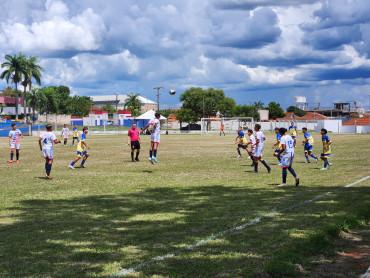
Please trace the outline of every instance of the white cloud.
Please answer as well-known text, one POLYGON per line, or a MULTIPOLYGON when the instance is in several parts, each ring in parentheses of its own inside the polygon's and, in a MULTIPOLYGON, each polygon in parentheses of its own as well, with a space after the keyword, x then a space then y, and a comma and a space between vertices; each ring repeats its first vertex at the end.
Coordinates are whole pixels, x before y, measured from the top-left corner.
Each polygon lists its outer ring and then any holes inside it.
POLYGON ((69 51, 73 50, 80 51, 97 50, 101 45, 103 35, 105 28, 104 23, 100 16, 94 12, 90 7, 86 9, 76 16, 68 18, 69 11, 66 5, 60 1, 48 0, 45 5, 46 9, 44 16, 44 20, 35 22, 30 25, 15 22, 15 23, 1 22, 2 36, 5 38, 6 44, 10 49, 17 49, 18 52, 23 52, 40 53, 45 52, 50 53, 54 51, 69 51))

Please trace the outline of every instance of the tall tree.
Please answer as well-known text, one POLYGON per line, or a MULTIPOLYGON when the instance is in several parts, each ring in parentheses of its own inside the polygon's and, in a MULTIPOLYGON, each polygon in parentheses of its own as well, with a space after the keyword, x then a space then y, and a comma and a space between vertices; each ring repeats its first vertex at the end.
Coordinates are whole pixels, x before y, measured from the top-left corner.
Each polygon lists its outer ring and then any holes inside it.
MULTIPOLYGON (((222 114, 226 116, 233 116, 235 109, 236 105, 234 100, 230 98, 225 97, 225 94, 223 90, 218 90, 211 88, 205 90, 199 87, 192 87, 180 95, 180 101, 183 101, 182 109, 188 109, 192 110, 194 115, 193 119, 198 118, 215 116, 218 111, 222 114)), ((189 115, 188 111, 185 115, 189 115)))
POLYGON ((236 108, 236 113, 235 111, 236 116, 241 117, 253 117, 255 121, 256 120, 259 120, 259 115, 258 110, 255 106, 243 105, 238 105, 236 108))
POLYGON ((139 99, 140 94, 136 94, 130 93, 130 95, 128 95, 126 100, 125 101, 124 106, 127 107, 133 107, 138 110, 141 110, 141 101, 139 99))
POLYGON ((42 73, 44 70, 41 66, 37 64, 38 60, 38 56, 32 56, 27 58, 26 57, 25 66, 25 74, 23 74, 24 79, 23 80, 22 84, 24 88, 23 100, 24 100, 23 106, 24 108, 24 120, 26 120, 26 116, 27 112, 26 113, 27 107, 27 95, 26 90, 28 85, 30 91, 31 91, 32 83, 32 79, 35 79, 36 83, 40 86, 41 85, 41 81, 42 73))
POLYGON ((26 74, 26 57, 20 53, 17 57, 16 53, 14 56, 9 55, 5 55, 5 60, 7 60, 8 61, 1 64, 1 68, 7 68, 1 73, 0 78, 3 79, 5 78, 6 82, 9 83, 9 79, 11 79, 11 82, 15 84, 15 111, 16 115, 15 117, 17 121, 18 119, 18 87, 17 89, 18 84, 22 79, 22 75, 26 74))
POLYGON ((33 87, 28 93, 27 100, 27 104, 31 107, 32 107, 33 112, 33 116, 32 119, 35 119, 35 110, 37 109, 38 112, 40 116, 41 104, 42 103, 44 104, 46 100, 46 98, 41 88, 35 88, 33 87))
POLYGON ((58 100, 56 92, 53 87, 45 87, 41 89, 45 97, 42 101, 41 106, 41 111, 46 112, 46 123, 47 121, 47 117, 49 113, 57 113, 58 111, 58 100))
POLYGON ((268 106, 270 120, 271 119, 281 118, 285 117, 285 115, 284 111, 280 105, 279 103, 274 102, 270 102, 268 106))

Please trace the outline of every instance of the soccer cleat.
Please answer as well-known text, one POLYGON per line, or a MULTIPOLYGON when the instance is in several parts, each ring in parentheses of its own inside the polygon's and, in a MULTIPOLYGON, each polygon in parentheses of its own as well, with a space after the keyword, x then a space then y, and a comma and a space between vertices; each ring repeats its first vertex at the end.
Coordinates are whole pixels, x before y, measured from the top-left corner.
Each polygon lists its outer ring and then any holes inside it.
POLYGON ((295 186, 298 186, 299 184, 299 177, 296 177, 295 180, 295 186))
POLYGON ((149 161, 153 164, 154 164, 154 160, 150 157, 149 156, 149 161))
POLYGON ((328 170, 326 169, 328 168, 324 167, 319 170, 328 170))
POLYGON ((281 163, 280 163, 278 164, 277 165, 277 166, 281 166, 281 163))
POLYGON ((13 160, 10 160, 9 163, 13 163, 13 160))
POLYGON ((17 165, 19 162, 19 160, 16 160, 17 165))
POLYGON ((48 179, 52 179, 51 175, 47 175, 46 178, 48 179))
POLYGON ((237 158, 241 158, 241 155, 238 155, 237 158))
POLYGON ((86 166, 84 165, 80 165, 80 168, 86 168, 86 166))
POLYGON ((133 162, 135 162, 135 160, 130 161, 133 162))
POLYGON ((250 156, 247 156, 247 159, 250 159, 250 156))
POLYGON ((269 174, 271 171, 271 167, 267 167, 269 168, 267 169, 269 174))
POLYGON ((258 171, 254 171, 251 173, 258 173, 258 171))
POLYGON ((310 161, 306 161, 307 164, 311 162, 310 161))
POLYGON ((315 162, 316 163, 318 163, 318 159, 316 157, 315 162))
POLYGON ((134 158, 136 159, 134 160, 139 162, 139 158, 134 158))
POLYGON ((70 170, 71 169, 76 169, 71 165, 69 165, 70 170))
POLYGON ((278 187, 286 187, 288 185, 285 183, 281 183, 283 184, 278 185, 278 187))
POLYGON ((154 161, 154 162, 158 163, 158 161, 156 157, 152 157, 152 158, 154 161))

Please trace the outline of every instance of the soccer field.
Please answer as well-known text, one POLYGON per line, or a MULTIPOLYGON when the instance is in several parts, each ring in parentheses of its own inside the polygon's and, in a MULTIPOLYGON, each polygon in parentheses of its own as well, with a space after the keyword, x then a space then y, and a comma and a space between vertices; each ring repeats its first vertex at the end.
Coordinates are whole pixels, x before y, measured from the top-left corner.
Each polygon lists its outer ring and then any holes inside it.
MULTIPOLYGON (((332 142, 332 167, 326 171, 319 170, 323 165, 322 161, 306 164, 302 145, 298 144, 293 166, 300 179, 300 187, 295 187, 293 178, 288 172, 287 187, 279 188, 282 172, 272 148, 276 140, 274 134, 267 132, 263 157, 272 168, 270 175, 260 163, 258 175, 252 173, 251 161, 243 149, 243 158, 237 159, 234 141, 236 134, 224 136, 210 135, 162 135, 157 157, 160 163, 152 165, 148 160, 149 136, 142 136, 142 151, 139 162, 132 163, 126 136, 108 136, 88 135, 87 141, 91 148, 85 168, 68 169, 68 165, 75 158, 76 150, 69 139, 67 148, 60 144, 54 146, 55 159, 51 174, 52 180, 45 180, 44 161, 36 137, 26 137, 21 140, 20 164, 8 164, 10 150, 8 144, 8 138, 1 138, 0 227, 0 277, 107 277, 155 258, 181 250, 178 254, 150 265, 142 265, 127 277, 239 277, 275 277, 304 275, 294 268, 297 262, 309 268, 311 262, 320 255, 321 241, 315 250, 296 257, 282 256, 288 250, 294 250, 318 231, 324 230, 347 214, 370 206, 370 178, 347 188, 343 187, 370 175, 370 134, 348 135, 328 134, 332 142), (273 212, 282 212, 247 227, 214 239, 203 245, 187 250, 181 249, 231 228, 236 227, 273 212), (308 203, 301 203, 338 188, 342 189, 308 203), (281 211, 297 204, 301 205, 286 211, 281 211)), ((314 154, 319 156, 322 149, 321 136, 314 133, 314 154)), ((300 132, 297 142, 301 142, 303 137, 300 132)))

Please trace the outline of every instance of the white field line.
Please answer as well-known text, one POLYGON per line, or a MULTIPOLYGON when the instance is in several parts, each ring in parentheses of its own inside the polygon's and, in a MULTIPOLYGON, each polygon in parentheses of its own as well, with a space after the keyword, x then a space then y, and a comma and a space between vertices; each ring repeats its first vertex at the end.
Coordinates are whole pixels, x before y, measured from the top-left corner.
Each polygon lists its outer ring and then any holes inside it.
POLYGON ((352 183, 328 192, 318 195, 313 198, 296 204, 286 208, 277 212, 273 212, 269 214, 257 217, 251 221, 236 227, 232 228, 226 230, 210 236, 193 244, 187 246, 162 256, 158 256, 151 259, 145 262, 130 267, 126 269, 122 269, 115 274, 108 277, 112 278, 117 277, 122 277, 128 275, 137 271, 145 267, 163 260, 173 257, 178 254, 195 248, 206 244, 213 240, 223 237, 228 234, 241 230, 247 227, 255 224, 259 222, 264 219, 272 218, 282 213, 286 212, 303 205, 317 200, 327 196, 334 193, 338 191, 352 186, 362 182, 370 178, 370 176, 367 176, 352 183))

